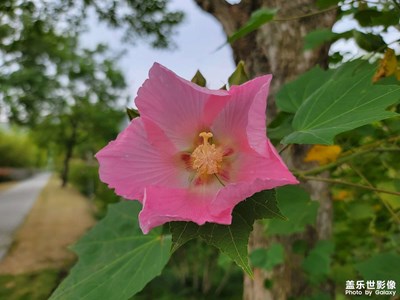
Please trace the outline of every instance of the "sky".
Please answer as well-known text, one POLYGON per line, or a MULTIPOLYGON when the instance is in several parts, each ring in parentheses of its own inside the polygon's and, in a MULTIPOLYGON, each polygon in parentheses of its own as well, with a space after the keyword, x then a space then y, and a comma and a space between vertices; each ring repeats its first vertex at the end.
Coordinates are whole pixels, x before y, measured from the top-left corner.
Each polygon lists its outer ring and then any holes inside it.
POLYGON ((173 0, 170 4, 171 9, 178 9, 184 11, 185 15, 184 21, 177 26, 176 31, 172 38, 178 48, 171 50, 155 50, 143 40, 139 40, 135 46, 121 43, 122 32, 116 32, 97 20, 94 14, 89 15, 88 24, 89 30, 83 36, 81 41, 83 47, 93 48, 99 43, 106 43, 116 52, 126 49, 126 53, 119 62, 119 66, 125 74, 128 87, 128 95, 133 99, 136 95, 138 89, 148 76, 148 72, 155 61, 162 64, 183 78, 190 80, 199 69, 207 80, 207 87, 218 89, 226 83, 227 79, 235 69, 231 50, 228 44, 216 52, 215 50, 224 43, 226 38, 220 24, 210 15, 204 12, 192 1, 173 0))
MULTIPOLYGON (((184 78, 190 80, 198 69, 207 79, 207 87, 217 89, 224 85, 227 79, 234 69, 234 65, 231 48, 227 45, 217 51, 218 47, 224 44, 226 38, 220 24, 214 17, 203 11, 191 0, 171 0, 169 8, 183 10, 185 14, 185 20, 176 27, 176 33, 171 37, 178 48, 171 50, 155 50, 143 40, 138 40, 137 45, 129 45, 121 42, 122 32, 117 32, 113 29, 109 29, 104 23, 99 23, 94 13, 90 14, 87 23, 89 30, 82 37, 82 46, 92 48, 99 43, 106 43, 114 51, 119 52, 125 48, 126 53, 118 63, 125 75, 128 87, 127 94, 130 99, 127 105, 132 106, 138 89, 148 76, 148 72, 155 61, 162 64, 184 78)), ((350 59, 363 54, 353 41, 342 41, 334 44, 331 48, 331 52, 339 51, 348 53, 344 56, 350 59)), ((364 31, 350 16, 336 23, 333 28, 333 32, 343 32, 354 28, 364 31)), ((398 30, 394 33, 384 35, 387 43, 399 38, 398 30)), ((235 3, 239 1, 229 1, 235 3)))

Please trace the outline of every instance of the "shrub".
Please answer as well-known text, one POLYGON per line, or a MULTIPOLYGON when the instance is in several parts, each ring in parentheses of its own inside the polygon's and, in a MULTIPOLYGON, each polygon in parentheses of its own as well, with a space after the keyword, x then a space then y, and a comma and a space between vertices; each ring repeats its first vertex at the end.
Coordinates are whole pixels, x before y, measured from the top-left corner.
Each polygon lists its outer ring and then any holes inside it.
POLYGON ((20 131, 16 129, 10 130, 0 130, 0 167, 9 167, 20 168, 39 167, 43 165, 45 161, 45 156, 42 150, 37 147, 37 146, 27 132, 20 131))
POLYGON ((105 215, 108 204, 117 202, 121 199, 116 194, 103 183, 99 179, 98 172, 98 168, 97 164, 89 164, 81 160, 73 160, 71 162, 70 173, 69 177, 72 184, 84 195, 92 199, 96 209, 96 217, 101 218, 105 215))

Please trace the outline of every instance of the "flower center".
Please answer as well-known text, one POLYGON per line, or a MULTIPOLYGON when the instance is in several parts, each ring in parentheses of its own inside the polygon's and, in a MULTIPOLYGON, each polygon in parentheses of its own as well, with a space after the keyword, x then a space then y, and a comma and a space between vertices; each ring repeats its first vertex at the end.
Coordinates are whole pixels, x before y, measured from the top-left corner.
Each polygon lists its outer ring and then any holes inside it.
POLYGON ((214 135, 210 132, 202 132, 198 135, 203 138, 203 144, 197 146, 191 155, 192 168, 197 171, 200 176, 208 175, 217 174, 221 168, 221 165, 223 157, 223 151, 215 146, 215 144, 210 144, 209 139, 214 135))

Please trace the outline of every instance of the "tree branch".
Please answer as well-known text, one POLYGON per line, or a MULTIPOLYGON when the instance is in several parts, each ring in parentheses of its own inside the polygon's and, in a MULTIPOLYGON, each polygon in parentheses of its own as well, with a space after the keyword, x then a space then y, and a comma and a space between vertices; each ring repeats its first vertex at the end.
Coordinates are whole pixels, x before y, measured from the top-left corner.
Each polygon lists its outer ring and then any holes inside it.
MULTIPOLYGON (((380 192, 375 191, 379 199, 392 216, 397 222, 399 224, 400 224, 400 220, 399 216, 395 213, 388 203, 386 203, 379 193, 380 192)), ((350 165, 351 169, 352 169, 367 183, 369 187, 374 188, 375 188, 371 182, 356 168, 351 164, 350 165)))
POLYGON ((310 176, 303 175, 299 175, 300 178, 306 180, 317 181, 321 181, 335 184, 339 184, 346 185, 358 188, 375 191, 376 192, 389 194, 393 195, 400 196, 400 192, 395 192, 377 188, 354 183, 340 180, 327 178, 310 176))

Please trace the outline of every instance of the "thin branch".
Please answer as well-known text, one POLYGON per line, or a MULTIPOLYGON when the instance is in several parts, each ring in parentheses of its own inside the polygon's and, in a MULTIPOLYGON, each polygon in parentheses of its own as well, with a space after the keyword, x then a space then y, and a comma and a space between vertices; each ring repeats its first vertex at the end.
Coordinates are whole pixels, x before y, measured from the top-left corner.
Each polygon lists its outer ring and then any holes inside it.
POLYGON ((355 149, 350 150, 345 152, 334 162, 321 166, 317 167, 307 171, 299 172, 293 171, 294 173, 298 173, 299 176, 308 175, 314 175, 319 174, 325 171, 338 166, 356 157, 373 151, 377 151, 381 152, 386 151, 400 151, 400 148, 385 148, 381 147, 379 148, 375 148, 385 143, 396 142, 400 140, 400 136, 393 136, 386 139, 380 140, 369 144, 363 145, 355 149))
POLYGON ((278 153, 279 153, 280 156, 282 152, 289 148, 292 144, 287 144, 285 145, 280 149, 278 153))
POLYGON ((395 192, 378 188, 363 185, 345 181, 334 179, 319 177, 300 175, 299 176, 299 177, 306 180, 317 181, 321 181, 335 184, 339 184, 351 186, 358 188, 375 191, 376 192, 389 194, 393 195, 400 196, 400 192, 395 192))
POLYGON ((337 5, 321 10, 317 11, 302 15, 285 18, 275 18, 271 21, 280 22, 291 21, 301 19, 310 17, 321 14, 338 9, 341 6, 337 5))
POLYGON ((398 0, 392 0, 392 1, 395 5, 398 10, 400 10, 400 3, 398 2, 396 1, 398 0))
MULTIPOLYGON (((400 224, 400 219, 398 215, 393 211, 389 204, 387 204, 379 194, 379 192, 375 191, 374 191, 377 195, 379 199, 383 204, 395 220, 400 224)), ((375 188, 371 182, 356 168, 351 164, 349 164, 351 168, 352 169, 367 183, 369 187, 374 188, 375 188)))

